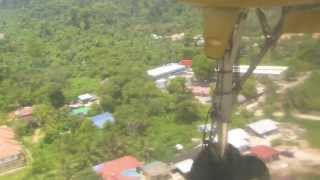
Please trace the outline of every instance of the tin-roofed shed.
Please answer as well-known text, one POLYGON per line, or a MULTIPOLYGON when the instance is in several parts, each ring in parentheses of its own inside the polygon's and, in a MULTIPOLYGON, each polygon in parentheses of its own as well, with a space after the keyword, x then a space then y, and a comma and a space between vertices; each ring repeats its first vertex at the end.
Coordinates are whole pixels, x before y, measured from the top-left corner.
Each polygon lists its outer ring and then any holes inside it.
POLYGON ((94 125, 98 128, 103 128, 106 122, 107 123, 114 123, 115 121, 115 120, 112 114, 108 112, 106 112, 101 114, 100 114, 93 117, 91 117, 91 120, 94 125))

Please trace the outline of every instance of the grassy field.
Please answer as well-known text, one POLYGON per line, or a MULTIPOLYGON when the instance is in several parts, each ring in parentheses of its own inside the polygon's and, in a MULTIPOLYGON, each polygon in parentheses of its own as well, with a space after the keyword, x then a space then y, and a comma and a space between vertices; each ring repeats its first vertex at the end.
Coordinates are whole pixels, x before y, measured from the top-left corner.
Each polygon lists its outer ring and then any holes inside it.
POLYGON ((25 176, 28 172, 29 169, 27 167, 25 168, 11 173, 6 175, 0 176, 0 180, 23 180, 23 176, 24 178, 25 176))
POLYGON ((307 132, 306 135, 307 140, 309 141, 312 147, 316 148, 320 148, 320 121, 314 121, 299 119, 294 120, 303 128, 305 128, 307 132))

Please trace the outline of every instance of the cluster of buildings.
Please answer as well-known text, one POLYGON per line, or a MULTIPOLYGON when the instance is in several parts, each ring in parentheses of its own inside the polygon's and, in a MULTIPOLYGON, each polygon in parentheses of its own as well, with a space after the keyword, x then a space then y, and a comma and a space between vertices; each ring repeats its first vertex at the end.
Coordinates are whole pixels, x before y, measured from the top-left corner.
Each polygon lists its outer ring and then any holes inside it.
MULTIPOLYGON (((126 156, 113 160, 102 163, 92 167, 93 171, 106 180, 122 180, 126 179, 153 180, 185 180, 190 172, 195 158, 199 151, 199 148, 195 148, 192 152, 185 155, 168 164, 160 161, 156 161, 149 163, 144 163, 132 156, 126 156)), ((243 154, 249 154, 257 157, 265 162, 270 162, 279 158, 281 153, 269 145, 263 144, 256 144, 251 141, 251 137, 254 136, 261 138, 267 138, 278 133, 278 123, 270 119, 264 119, 247 125, 245 129, 238 128, 230 130, 228 133, 228 142, 236 148, 243 154)), ((198 126, 198 130, 201 132, 208 131, 215 128, 208 124, 198 126)))
MULTIPOLYGON (((278 123, 270 119, 264 119, 259 121, 248 124, 245 129, 240 128, 232 129, 228 131, 228 142, 241 152, 243 154, 248 154, 253 155, 259 158, 265 162, 269 162, 273 160, 278 159, 280 152, 272 148, 270 143, 262 143, 263 139, 267 139, 272 136, 276 135, 279 131, 278 123), (253 138, 260 139, 256 142, 251 141, 253 138)), ((205 125, 201 125, 197 127, 200 133, 206 131, 209 132, 212 128, 214 132, 216 129, 209 124, 205 125)), ((215 142, 217 139, 215 137, 215 142)))
MULTIPOLYGON (((80 116, 84 116, 88 115, 89 112, 92 105, 97 104, 99 104, 99 100, 97 96, 93 94, 86 93, 86 94, 79 95, 77 100, 68 105, 71 110, 71 115, 80 116)), ((114 117, 113 116, 110 112, 103 112, 103 113, 95 115, 96 116, 90 117, 90 118, 93 125, 97 128, 102 129, 105 125, 107 123, 114 123, 115 121, 114 117)))
POLYGON ((90 110, 90 107, 94 104, 98 104, 99 102, 97 96, 93 94, 86 93, 86 94, 79 95, 76 101, 70 102, 72 103, 67 106, 71 109, 71 114, 74 115, 87 115, 90 110))
MULTIPOLYGON (((209 83, 203 82, 199 82, 194 76, 192 69, 192 59, 184 59, 177 63, 171 63, 154 68, 147 71, 148 76, 153 79, 157 87, 163 90, 166 89, 170 81, 178 77, 185 78, 187 87, 192 93, 201 103, 206 104, 210 103, 212 94, 211 88, 209 83)), ((281 80, 285 78, 288 67, 284 66, 257 66, 257 68, 253 71, 253 75, 258 78, 267 77, 274 80, 281 80)), ((240 65, 234 67, 233 71, 240 74, 240 76, 244 75, 249 69, 249 65, 240 65)), ((258 95, 262 95, 264 91, 264 88, 259 82, 256 88, 258 95)), ((245 96, 241 95, 238 98, 238 102, 242 103, 247 100, 245 96)))
POLYGON ((102 163, 93 167, 92 166, 93 171, 99 175, 105 180, 123 180, 127 179, 144 180, 184 180, 186 176, 190 171, 192 167, 193 161, 191 159, 172 164, 168 164, 160 161, 156 161, 149 163, 144 163, 140 161, 135 157, 131 156, 125 156, 118 159, 113 160, 102 163))
POLYGON ((186 79, 187 84, 189 85, 192 83, 193 73, 191 69, 192 65, 192 61, 190 60, 183 60, 179 63, 170 63, 147 71, 148 76, 152 78, 155 82, 156 86, 161 89, 166 89, 167 86, 170 81, 170 80, 174 79, 178 77, 182 77, 186 79))
POLYGON ((22 145, 15 139, 15 134, 13 129, 6 127, 2 126, 4 127, 0 127, 0 174, 14 169, 19 168, 24 166, 26 161, 25 158, 25 154, 23 151, 22 145))

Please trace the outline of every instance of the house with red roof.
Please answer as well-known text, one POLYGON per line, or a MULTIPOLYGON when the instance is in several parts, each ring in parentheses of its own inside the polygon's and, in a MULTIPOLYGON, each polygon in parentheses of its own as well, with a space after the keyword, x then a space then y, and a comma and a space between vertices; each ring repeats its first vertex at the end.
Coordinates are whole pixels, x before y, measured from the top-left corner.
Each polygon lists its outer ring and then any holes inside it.
POLYGON ((279 159, 280 152, 276 150, 271 147, 262 145, 257 146, 253 147, 252 147, 250 151, 252 152, 250 154, 257 157, 265 162, 268 162, 279 159))
POLYGON ((21 167, 25 165, 25 157, 23 152, 22 147, 19 142, 15 139, 15 134, 13 130, 13 129, 5 127, 0 127, 0 173, 1 173, 12 170, 13 169, 21 167))
POLYGON ((94 167, 93 168, 94 171, 102 176, 104 180, 140 180, 142 176, 141 175, 138 171, 137 168, 141 168, 144 164, 135 158, 136 157, 130 156, 124 156, 124 157, 110 161, 101 164, 94 167))
POLYGON ((180 62, 180 64, 185 66, 187 68, 192 68, 192 60, 190 59, 182 59, 180 62))
POLYGON ((22 107, 13 112, 10 116, 11 116, 11 118, 20 120, 24 120, 29 122, 33 120, 33 107, 29 106, 25 106, 27 107, 22 107))

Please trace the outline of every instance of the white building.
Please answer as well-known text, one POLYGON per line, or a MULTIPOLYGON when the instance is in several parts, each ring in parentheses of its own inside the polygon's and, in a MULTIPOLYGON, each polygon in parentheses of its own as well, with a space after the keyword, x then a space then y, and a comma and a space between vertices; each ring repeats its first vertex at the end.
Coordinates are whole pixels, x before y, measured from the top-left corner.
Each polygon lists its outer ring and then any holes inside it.
MULTIPOLYGON (((264 77, 262 76, 268 77, 274 79, 280 79, 284 78, 285 74, 288 69, 288 67, 284 66, 256 66, 258 67, 254 70, 253 75, 260 77, 264 77)), ((242 75, 245 74, 249 68, 249 65, 240 65, 237 69, 239 70, 236 70, 236 67, 234 71, 239 71, 241 76, 242 75)))
POLYGON ((264 119, 247 125, 248 128, 256 134, 263 137, 267 136, 274 133, 275 132, 279 129, 278 124, 278 123, 270 119, 264 119))
POLYGON ((177 63, 172 63, 152 69, 147 71, 147 74, 151 77, 156 80, 165 78, 169 78, 171 76, 178 75, 184 73, 186 71, 186 67, 177 63))
POLYGON ((248 133, 242 129, 238 128, 237 129, 233 129, 228 132, 228 142, 241 152, 242 152, 249 149, 250 147, 250 137, 248 133))
POLYGON ((189 173, 191 171, 192 167, 192 166, 194 162, 192 159, 188 159, 177 163, 174 165, 177 170, 181 172, 181 173, 185 175, 189 173))
POLYGON ((91 101, 94 101, 98 98, 94 95, 90 94, 86 93, 86 94, 79 95, 78 97, 79 101, 81 101, 83 103, 87 103, 91 101))

